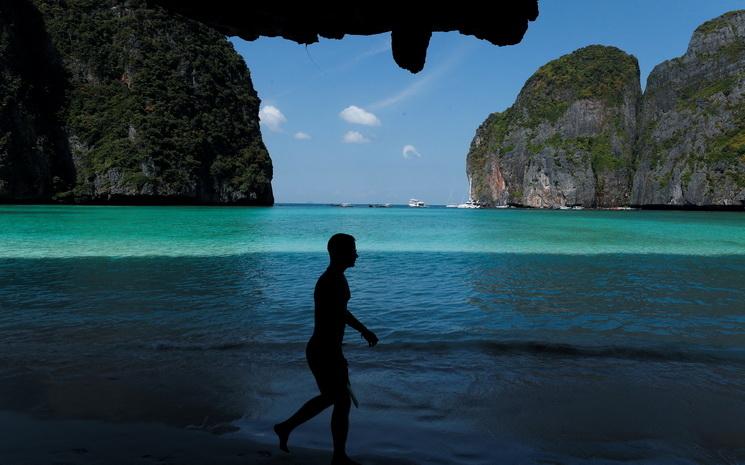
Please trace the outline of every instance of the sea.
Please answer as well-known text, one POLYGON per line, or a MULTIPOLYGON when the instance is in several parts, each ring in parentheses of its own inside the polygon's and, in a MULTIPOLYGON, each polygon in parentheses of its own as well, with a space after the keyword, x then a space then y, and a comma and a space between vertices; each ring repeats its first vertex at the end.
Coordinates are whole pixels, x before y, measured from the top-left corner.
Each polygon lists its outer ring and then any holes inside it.
MULTIPOLYGON (((745 214, 740 212, 633 211, 421 208, 281 204, 270 208, 211 207, 0 205, 0 409, 49 418, 78 418, 113 422, 155 422, 179 428, 220 429, 275 448, 271 425, 284 419, 318 392, 303 350, 313 328, 313 288, 328 262, 325 243, 332 234, 343 231, 356 237, 359 259, 346 273, 352 294, 348 309, 381 338, 378 346, 370 349, 356 332, 348 327, 344 347, 359 408, 352 408, 348 448, 350 456, 372 454, 429 464, 745 464, 745 214)), ((328 411, 292 433, 290 446, 331 450, 328 411)))

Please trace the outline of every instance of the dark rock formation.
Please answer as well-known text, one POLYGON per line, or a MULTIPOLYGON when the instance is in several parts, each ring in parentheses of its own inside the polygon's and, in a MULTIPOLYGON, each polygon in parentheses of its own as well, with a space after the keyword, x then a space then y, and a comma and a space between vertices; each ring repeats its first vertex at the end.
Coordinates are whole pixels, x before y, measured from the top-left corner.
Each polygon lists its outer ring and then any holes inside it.
POLYGON ((60 116, 64 103, 65 75, 61 60, 51 45, 40 14, 30 3, 23 1, 0 1, 0 201, 16 200, 20 201, 51 197, 55 190, 68 190, 75 180, 60 116))
MULTIPOLYGON (((14 144, 6 151, 15 164, 0 163, 0 194, 5 191, 4 200, 151 203, 202 203, 270 205, 274 202, 271 188, 272 164, 261 138, 258 122, 259 99, 254 91, 246 65, 223 35, 197 22, 176 18, 159 8, 149 8, 143 0, 34 0, 32 5, 26 0, 11 2, 12 8, 25 8, 35 14, 18 16, 0 43, 5 49, 0 67, 19 76, 20 90, 2 89, 0 99, 24 99, 31 104, 14 106, 16 113, 0 107, 0 129, 10 134, 14 144), (47 42, 37 39, 28 58, 28 46, 16 31, 32 26, 47 42), (38 97, 23 88, 37 89, 38 97), (34 60, 25 72, 22 64, 34 60), (33 25, 23 23, 37 17, 33 25)), ((4 14, 2 24, 9 23, 4 14)))
POLYGON ((468 154, 467 173, 472 182, 471 195, 473 199, 490 206, 512 204, 525 206, 554 208, 562 206, 581 205, 589 207, 607 207, 629 204, 638 105, 641 97, 637 59, 616 48, 595 45, 584 48, 544 65, 526 83, 513 106, 503 112, 490 115, 477 131, 468 154))
POLYGON ((279 36, 304 44, 316 43, 319 37, 340 39, 346 34, 369 35, 392 31, 392 49, 394 58, 401 67, 415 73, 423 68, 431 32, 448 31, 458 31, 501 46, 519 43, 527 29, 528 21, 534 21, 538 14, 537 0, 505 0, 489 5, 489 10, 469 4, 408 4, 404 2, 376 5, 346 4, 342 5, 330 2, 300 3, 289 4, 265 2, 249 2, 229 0, 195 1, 171 0, 149 0, 151 4, 158 4, 172 11, 200 21, 227 35, 239 36, 247 40, 254 40, 260 36, 279 36))
POLYGON ((638 168, 634 177, 632 203, 642 205, 709 206, 745 205, 745 9, 728 13, 701 25, 694 32, 686 53, 681 57, 658 64, 649 76, 642 106, 638 155, 638 168))

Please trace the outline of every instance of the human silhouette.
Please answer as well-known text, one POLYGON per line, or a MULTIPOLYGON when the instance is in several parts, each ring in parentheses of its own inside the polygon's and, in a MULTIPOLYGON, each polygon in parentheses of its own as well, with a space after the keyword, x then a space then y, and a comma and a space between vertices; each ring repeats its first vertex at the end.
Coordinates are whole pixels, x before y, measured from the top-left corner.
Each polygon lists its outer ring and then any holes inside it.
POLYGON ((370 347, 374 347, 378 342, 377 336, 356 319, 346 307, 351 295, 344 272, 347 268, 355 266, 357 255, 354 236, 338 233, 330 238, 327 245, 330 261, 328 268, 319 278, 316 284, 314 294, 315 310, 314 331, 306 347, 307 362, 319 388, 320 394, 306 402, 298 411, 285 421, 275 425, 274 430, 279 438, 279 448, 288 453, 287 441, 292 431, 299 426, 333 405, 331 424, 334 451, 331 465, 359 465, 346 455, 346 446, 351 402, 354 398, 349 383, 347 363, 341 350, 346 324, 359 331, 370 347))

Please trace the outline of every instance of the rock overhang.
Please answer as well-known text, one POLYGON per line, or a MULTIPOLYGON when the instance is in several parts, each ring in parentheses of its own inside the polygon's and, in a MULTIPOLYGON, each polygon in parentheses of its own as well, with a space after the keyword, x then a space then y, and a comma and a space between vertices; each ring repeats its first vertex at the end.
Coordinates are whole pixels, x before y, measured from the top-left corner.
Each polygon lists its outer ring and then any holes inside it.
POLYGON ((371 35, 390 32, 393 58, 399 66, 413 73, 421 71, 425 64, 427 50, 432 33, 456 31, 482 39, 499 46, 519 44, 527 30, 529 22, 538 17, 538 0, 501 0, 490 5, 461 2, 450 4, 430 5, 386 2, 375 6, 350 4, 342 7, 331 3, 264 3, 230 0, 193 1, 173 0, 147 0, 151 4, 160 6, 170 11, 199 21, 226 35, 239 37, 251 41, 261 36, 280 37, 303 44, 317 43, 320 38, 341 39, 346 35, 371 35))

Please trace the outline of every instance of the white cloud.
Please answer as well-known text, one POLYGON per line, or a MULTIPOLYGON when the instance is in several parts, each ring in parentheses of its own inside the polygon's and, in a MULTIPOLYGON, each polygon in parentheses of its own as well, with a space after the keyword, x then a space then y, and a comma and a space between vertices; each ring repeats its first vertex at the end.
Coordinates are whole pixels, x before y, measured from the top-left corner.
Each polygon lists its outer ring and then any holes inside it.
POLYGON ((298 140, 307 140, 311 139, 311 136, 310 135, 306 133, 301 131, 302 132, 296 132, 293 137, 298 140))
POLYGON ((376 115, 354 105, 351 105, 340 112, 339 116, 346 121, 350 123, 371 126, 378 126, 382 124, 376 115))
POLYGON ((270 105, 261 108, 259 112, 260 123, 268 127, 271 131, 278 132, 282 131, 281 125, 287 121, 287 119, 281 112, 278 108, 270 105))
POLYGON ((403 148, 402 153, 404 158, 411 158, 412 156, 421 157, 421 155, 413 145, 405 145, 403 148))
POLYGON ((371 141, 360 133, 356 131, 348 131, 343 137, 343 142, 348 143, 353 143, 358 144, 367 143, 371 141))

